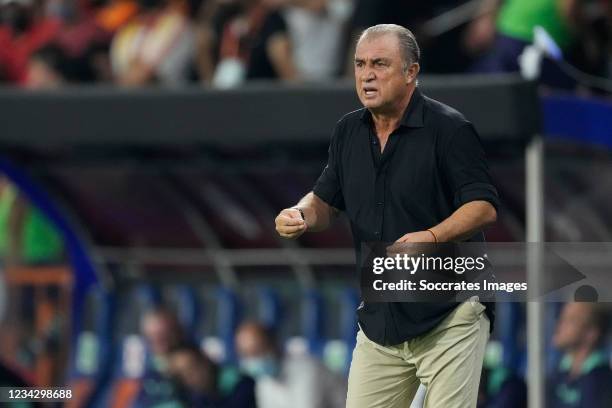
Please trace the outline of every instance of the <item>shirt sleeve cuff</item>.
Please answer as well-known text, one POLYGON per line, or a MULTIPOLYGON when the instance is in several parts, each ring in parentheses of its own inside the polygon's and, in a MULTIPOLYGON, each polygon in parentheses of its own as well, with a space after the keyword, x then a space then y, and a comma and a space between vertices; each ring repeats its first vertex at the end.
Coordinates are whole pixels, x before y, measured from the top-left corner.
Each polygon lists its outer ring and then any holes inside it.
POLYGON ((342 211, 345 209, 343 199, 340 191, 333 189, 325 188, 322 184, 318 183, 313 187, 313 193, 325 202, 332 207, 342 211))
POLYGON ((487 201, 493 205, 497 211, 499 207, 499 198, 496 188, 490 184, 484 183, 471 183, 463 186, 455 193, 454 202, 456 209, 469 202, 480 200, 487 201))

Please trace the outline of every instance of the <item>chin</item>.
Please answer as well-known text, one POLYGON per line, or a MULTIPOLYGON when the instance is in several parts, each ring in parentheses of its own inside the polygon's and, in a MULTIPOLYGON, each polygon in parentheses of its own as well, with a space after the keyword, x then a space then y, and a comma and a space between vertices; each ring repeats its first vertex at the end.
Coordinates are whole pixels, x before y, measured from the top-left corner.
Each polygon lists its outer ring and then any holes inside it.
POLYGON ((361 101, 364 106, 365 107, 369 109, 375 109, 380 107, 381 105, 380 101, 376 100, 374 100, 362 99, 361 101))

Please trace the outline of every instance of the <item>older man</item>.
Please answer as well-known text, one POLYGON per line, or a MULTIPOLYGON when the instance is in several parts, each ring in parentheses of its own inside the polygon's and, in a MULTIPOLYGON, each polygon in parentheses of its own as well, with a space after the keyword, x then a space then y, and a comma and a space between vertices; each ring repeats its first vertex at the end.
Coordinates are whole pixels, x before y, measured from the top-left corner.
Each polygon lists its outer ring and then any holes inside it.
POLYGON ((549 407, 562 408, 612 407, 612 374, 609 356, 605 349, 605 343, 610 317, 603 304, 580 302, 564 304, 557 326, 553 341, 555 346, 565 353, 556 372, 549 382, 549 407))
MULTIPOLYGON (((283 238, 296 238, 306 231, 319 231, 328 227, 337 213, 344 211, 351 223, 358 258, 361 262, 360 243, 374 241, 411 243, 415 242, 484 241, 482 229, 496 220, 497 192, 491 183, 483 149, 473 126, 458 111, 422 95, 417 86, 420 52, 414 36, 409 30, 397 25, 377 25, 364 31, 357 44, 355 58, 356 90, 364 108, 347 114, 336 124, 331 140, 328 163, 313 189, 295 207, 282 210, 276 219, 276 229, 283 238)), ((407 407, 421 382, 427 387, 425 406, 452 408, 475 407, 484 349, 490 329, 491 309, 477 301, 461 303, 362 303, 358 311, 360 329, 350 369, 347 404, 350 408, 407 407)))

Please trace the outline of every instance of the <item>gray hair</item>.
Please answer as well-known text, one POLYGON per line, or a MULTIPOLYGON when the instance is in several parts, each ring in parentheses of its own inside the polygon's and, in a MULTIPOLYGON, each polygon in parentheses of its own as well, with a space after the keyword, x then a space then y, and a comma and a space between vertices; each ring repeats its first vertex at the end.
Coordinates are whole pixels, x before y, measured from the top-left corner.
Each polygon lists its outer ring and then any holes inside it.
POLYGON ((400 51, 404 60, 404 69, 407 70, 410 65, 414 63, 419 63, 420 59, 420 48, 413 33, 408 29, 402 26, 394 24, 380 24, 368 28, 363 31, 358 39, 358 43, 367 38, 371 38, 389 34, 395 35, 398 40, 400 48, 400 51))

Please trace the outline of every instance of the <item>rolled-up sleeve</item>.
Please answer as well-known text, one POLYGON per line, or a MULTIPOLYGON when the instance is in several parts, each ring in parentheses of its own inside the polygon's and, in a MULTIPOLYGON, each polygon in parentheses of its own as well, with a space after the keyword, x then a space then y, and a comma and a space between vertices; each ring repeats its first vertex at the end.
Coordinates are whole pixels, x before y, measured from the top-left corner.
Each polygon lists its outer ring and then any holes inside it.
POLYGON ((313 189, 314 194, 331 206, 342 211, 345 209, 345 205, 342 191, 340 173, 340 165, 338 160, 340 147, 339 142, 341 127, 341 121, 335 127, 332 136, 328 152, 328 161, 317 181, 313 189))
POLYGON ((453 194, 453 204, 456 209, 469 202, 479 200, 489 201, 497 209, 499 205, 499 197, 496 189, 492 183, 483 147, 479 137, 472 123, 467 122, 458 128, 452 136, 445 150, 443 162, 445 177, 453 194))

